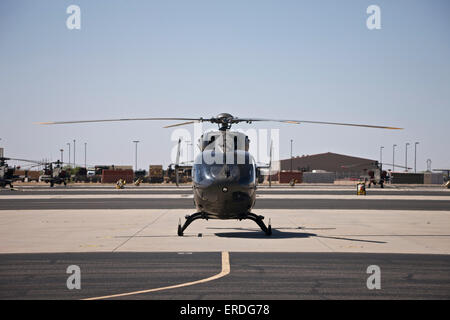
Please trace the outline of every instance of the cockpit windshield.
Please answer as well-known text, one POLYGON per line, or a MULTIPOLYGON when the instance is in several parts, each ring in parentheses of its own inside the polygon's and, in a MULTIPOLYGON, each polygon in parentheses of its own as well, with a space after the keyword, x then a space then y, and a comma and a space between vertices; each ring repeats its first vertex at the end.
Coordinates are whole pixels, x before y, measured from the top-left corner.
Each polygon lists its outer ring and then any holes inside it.
MULTIPOLYGON (((233 164, 222 164, 216 163, 210 164, 204 163, 198 163, 194 164, 193 169, 193 178, 195 183, 202 184, 209 184, 215 181, 219 181, 234 182, 244 185, 255 183, 255 166, 254 162, 250 160, 245 163, 241 164, 231 163, 233 164)), ((249 159, 247 156, 247 160, 249 159)))

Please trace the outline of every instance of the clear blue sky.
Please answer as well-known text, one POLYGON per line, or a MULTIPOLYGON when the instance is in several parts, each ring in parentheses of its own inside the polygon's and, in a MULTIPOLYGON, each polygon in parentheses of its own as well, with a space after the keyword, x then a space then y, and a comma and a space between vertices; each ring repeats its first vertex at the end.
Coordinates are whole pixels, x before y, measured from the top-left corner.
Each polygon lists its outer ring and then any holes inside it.
POLYGON ((380 146, 384 146, 383 161, 392 162, 392 144, 397 144, 396 163, 404 164, 406 142, 412 143, 409 149, 409 166, 413 164, 414 142, 419 141, 417 163, 420 170, 426 169, 426 159, 431 158, 433 168, 450 166, 450 142, 448 129, 450 114, 450 1, 383 1, 379 0, 327 1, 208 0, 150 1, 34 1, 2 0, 0 4, 0 143, 7 156, 37 159, 46 158, 57 159, 68 141, 77 140, 77 163, 84 163, 83 143, 88 142, 88 164, 134 164, 134 140, 139 140, 139 167, 148 169, 148 163, 168 165, 173 142, 169 139, 173 130, 161 128, 166 122, 114 123, 43 127, 32 123, 39 121, 72 120, 131 117, 209 117, 225 111, 240 117, 264 117, 377 124, 404 127, 402 132, 314 125, 262 124, 256 128, 280 128, 281 158, 290 156, 290 139, 294 140, 294 155, 332 152, 378 159, 380 146), (81 7, 81 30, 68 30, 66 9, 71 3, 81 7), (381 7, 381 30, 368 30, 366 9, 371 3, 381 7))

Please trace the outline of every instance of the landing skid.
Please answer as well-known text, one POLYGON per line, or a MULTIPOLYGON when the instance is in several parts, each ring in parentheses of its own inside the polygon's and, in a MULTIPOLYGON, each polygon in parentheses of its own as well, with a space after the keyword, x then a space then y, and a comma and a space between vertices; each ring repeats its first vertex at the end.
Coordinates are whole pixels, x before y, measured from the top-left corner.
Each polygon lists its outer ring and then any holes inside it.
MULTIPOLYGON (((247 213, 236 218, 240 220, 248 219, 253 221, 258 224, 262 231, 268 236, 272 235, 271 225, 269 219, 269 225, 267 226, 263 223, 264 216, 258 215, 253 214, 255 213, 247 213)), ((211 217, 206 213, 202 212, 198 212, 191 215, 187 215, 185 218, 186 220, 183 226, 181 226, 181 220, 179 221, 178 228, 178 236, 182 236, 185 229, 195 220, 199 219, 203 219, 207 220, 211 217)))

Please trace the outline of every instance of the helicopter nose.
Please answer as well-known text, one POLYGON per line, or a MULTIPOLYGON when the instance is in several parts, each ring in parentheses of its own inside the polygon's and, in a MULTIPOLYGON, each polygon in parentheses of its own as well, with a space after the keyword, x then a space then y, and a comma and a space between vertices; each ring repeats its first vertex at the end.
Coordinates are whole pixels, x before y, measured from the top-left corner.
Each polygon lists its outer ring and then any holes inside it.
POLYGON ((198 191, 201 198, 206 201, 217 201, 238 202, 243 201, 250 198, 254 190, 251 188, 240 185, 236 183, 221 183, 217 182, 210 185, 208 187, 199 189, 198 191))

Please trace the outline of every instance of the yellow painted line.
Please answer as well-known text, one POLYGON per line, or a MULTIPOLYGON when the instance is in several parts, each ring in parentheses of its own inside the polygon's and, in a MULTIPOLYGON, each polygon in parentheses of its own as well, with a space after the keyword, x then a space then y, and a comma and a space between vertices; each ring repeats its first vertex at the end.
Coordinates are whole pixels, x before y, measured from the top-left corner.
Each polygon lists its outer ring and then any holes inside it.
POLYGON ((133 295, 141 294, 173 289, 194 285, 204 283, 218 279, 224 277, 230 273, 229 252, 222 252, 222 271, 219 273, 211 277, 195 281, 169 286, 164 287, 145 290, 131 292, 112 295, 103 296, 83 299, 81 300, 96 300, 114 298, 133 295))

